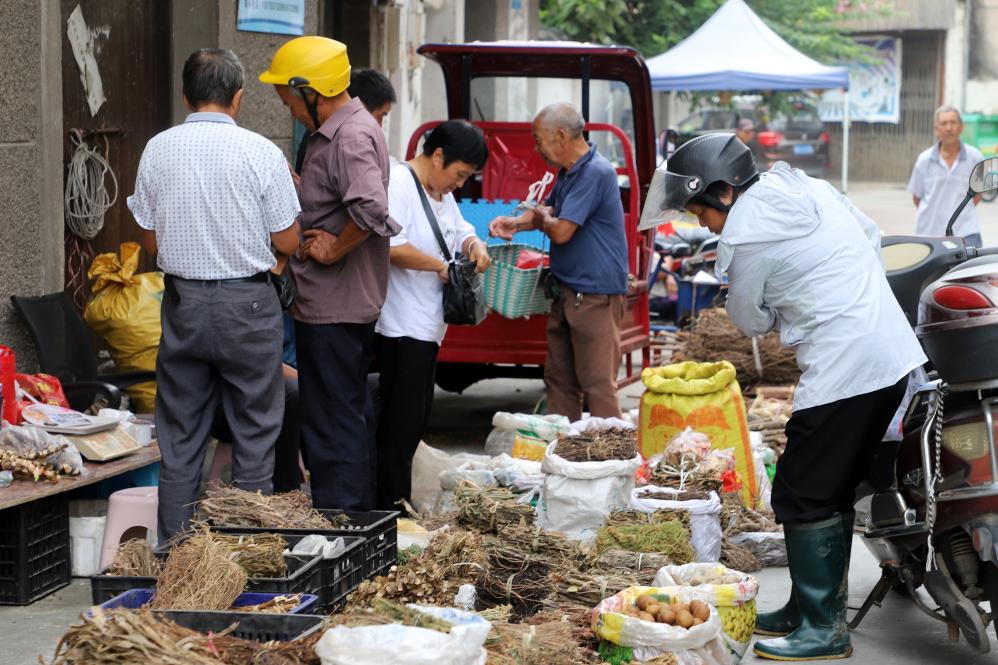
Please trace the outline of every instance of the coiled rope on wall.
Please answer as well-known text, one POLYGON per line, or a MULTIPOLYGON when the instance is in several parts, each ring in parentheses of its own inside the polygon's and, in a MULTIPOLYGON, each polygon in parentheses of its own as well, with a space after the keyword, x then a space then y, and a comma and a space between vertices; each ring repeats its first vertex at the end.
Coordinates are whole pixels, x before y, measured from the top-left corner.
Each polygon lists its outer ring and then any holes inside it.
POLYGON ((107 159, 109 149, 107 137, 104 136, 104 155, 87 143, 81 130, 73 129, 70 134, 73 153, 68 164, 64 200, 65 222, 70 232, 65 239, 67 282, 66 288, 78 310, 82 312, 89 296, 88 269, 94 257, 94 252, 91 242, 103 228, 105 214, 114 205, 118 195, 118 181, 107 159), (111 188, 106 184, 109 175, 111 188))

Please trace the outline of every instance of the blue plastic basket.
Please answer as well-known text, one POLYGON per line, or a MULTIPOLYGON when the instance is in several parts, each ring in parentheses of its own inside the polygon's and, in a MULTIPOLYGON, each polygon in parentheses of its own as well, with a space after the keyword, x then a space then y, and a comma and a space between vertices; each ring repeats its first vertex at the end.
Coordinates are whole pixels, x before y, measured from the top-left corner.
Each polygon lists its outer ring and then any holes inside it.
MULTIPOLYGON (((155 589, 131 589, 103 603, 99 607, 104 610, 117 608, 130 609, 138 609, 150 603, 155 593, 155 589)), ((239 595, 234 602, 232 607, 236 608, 260 604, 285 594, 267 593, 257 593, 247 592, 239 595)), ((318 601, 318 596, 311 594, 302 594, 300 603, 286 614, 305 614, 314 607, 318 601)))

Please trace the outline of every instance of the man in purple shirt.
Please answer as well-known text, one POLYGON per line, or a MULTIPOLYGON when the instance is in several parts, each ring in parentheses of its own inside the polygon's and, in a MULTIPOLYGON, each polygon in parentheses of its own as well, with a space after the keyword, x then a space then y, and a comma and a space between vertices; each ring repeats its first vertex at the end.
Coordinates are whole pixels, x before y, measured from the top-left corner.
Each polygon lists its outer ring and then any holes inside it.
POLYGON ((369 369, 374 328, 388 290, 389 240, 400 228, 388 214, 387 195, 389 156, 383 132, 359 100, 349 97, 350 67, 345 45, 323 37, 300 37, 287 43, 276 52, 269 69, 260 76, 261 82, 272 83, 293 117, 303 123, 309 132, 299 191, 304 242, 300 254, 289 261, 298 292, 291 313, 295 320, 302 422, 302 438, 310 469, 313 502, 317 507, 362 510, 374 508, 374 452, 368 443, 365 407, 367 400, 366 377, 369 369))

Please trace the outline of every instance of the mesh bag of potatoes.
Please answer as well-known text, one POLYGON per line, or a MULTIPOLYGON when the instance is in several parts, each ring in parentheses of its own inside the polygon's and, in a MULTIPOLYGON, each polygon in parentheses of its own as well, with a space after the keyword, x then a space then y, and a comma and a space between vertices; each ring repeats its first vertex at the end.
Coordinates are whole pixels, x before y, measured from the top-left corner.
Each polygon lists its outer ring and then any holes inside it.
POLYGON ((667 589, 681 587, 694 599, 702 601, 716 608, 722 623, 721 637, 734 656, 734 662, 740 660, 746 651, 755 628, 757 613, 755 600, 759 587, 758 581, 754 576, 714 563, 691 563, 684 565, 670 565, 660 568, 652 583, 656 587, 667 589))
POLYGON ((733 660, 721 637, 721 621, 716 608, 694 597, 689 589, 673 587, 667 588, 634 586, 630 587, 603 601, 592 612, 592 630, 600 638, 621 646, 632 647, 635 660, 648 660, 671 653, 682 665, 729 665, 733 660))

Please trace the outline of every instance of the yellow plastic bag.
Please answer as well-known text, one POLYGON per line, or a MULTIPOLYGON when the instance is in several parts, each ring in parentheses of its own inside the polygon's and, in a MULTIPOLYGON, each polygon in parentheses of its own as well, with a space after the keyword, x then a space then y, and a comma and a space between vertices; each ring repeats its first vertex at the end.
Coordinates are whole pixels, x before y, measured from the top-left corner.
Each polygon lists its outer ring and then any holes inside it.
MULTIPOLYGON (((114 253, 101 254, 95 258, 88 273, 92 283, 93 296, 85 308, 84 319, 106 342, 119 371, 155 370, 157 352, 161 334, 160 312, 164 288, 163 274, 159 272, 134 274, 138 267, 140 249, 137 243, 127 242, 120 245, 120 257, 114 253)), ((152 412, 155 402, 155 382, 147 382, 126 389, 132 401, 132 410, 138 412, 152 412)))
POLYGON ((642 377, 646 390, 642 397, 640 408, 639 442, 641 453, 646 459, 664 451, 669 442, 688 427, 709 436, 714 449, 734 448, 736 463, 735 468, 742 485, 742 496, 748 506, 757 506, 758 492, 744 401, 736 377, 736 368, 730 362, 700 363, 688 361, 661 367, 643 369, 642 377))

